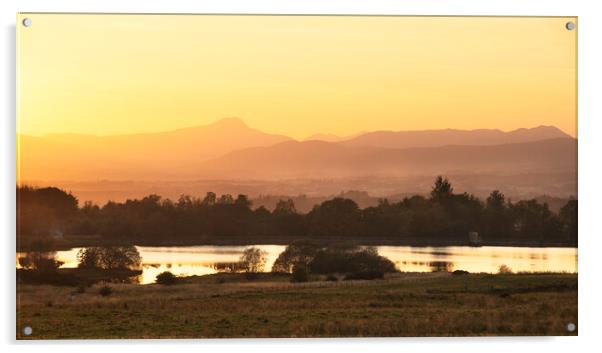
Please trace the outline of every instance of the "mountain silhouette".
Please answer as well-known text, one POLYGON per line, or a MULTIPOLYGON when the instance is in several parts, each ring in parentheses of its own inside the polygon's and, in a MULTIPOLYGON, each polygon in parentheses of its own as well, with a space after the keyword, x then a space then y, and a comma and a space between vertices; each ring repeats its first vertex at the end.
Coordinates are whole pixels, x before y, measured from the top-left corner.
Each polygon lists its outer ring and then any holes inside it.
POLYGON ((348 147, 341 144, 321 141, 290 141, 267 147, 257 147, 233 152, 204 164, 201 169, 213 177, 230 178, 243 175, 252 178, 296 178, 385 176, 423 175, 456 172, 481 173, 540 173, 576 170, 577 140, 570 138, 556 138, 533 142, 475 146, 455 145, 436 147, 419 147, 399 149, 372 147, 348 147))
POLYGON ((523 128, 507 132, 495 129, 459 130, 452 129, 436 130, 408 131, 379 131, 366 133, 351 139, 341 142, 343 145, 351 147, 372 147, 395 148, 424 147, 433 147, 451 145, 496 145, 500 144, 529 142, 555 138, 569 138, 570 136, 554 126, 541 126, 529 129, 523 128))
POLYGON ((267 146, 290 140, 289 137, 265 133, 249 127, 239 118, 225 118, 208 125, 185 128, 166 132, 107 136, 99 136, 76 134, 51 134, 37 137, 24 135, 19 135, 20 169, 22 178, 26 180, 86 180, 106 178, 126 179, 130 178, 153 179, 165 177, 178 177, 192 165, 197 165, 209 159, 217 157, 234 150, 258 146, 267 146))
POLYGON ((283 135, 268 134, 252 128, 237 118, 225 118, 208 125, 184 128, 167 132, 106 136, 75 134, 50 134, 42 136, 18 135, 18 143, 20 180, 26 182, 32 181, 159 180, 178 180, 212 178, 234 178, 240 180, 258 178, 312 178, 320 176, 341 177, 364 175, 415 175, 421 173, 443 173, 450 170, 476 172, 485 170, 506 172, 530 170, 575 169, 576 141, 554 127, 541 127, 503 132, 499 130, 476 130, 384 131, 364 133, 344 141, 329 142, 321 140, 332 136, 318 135, 313 139, 300 142, 283 135))

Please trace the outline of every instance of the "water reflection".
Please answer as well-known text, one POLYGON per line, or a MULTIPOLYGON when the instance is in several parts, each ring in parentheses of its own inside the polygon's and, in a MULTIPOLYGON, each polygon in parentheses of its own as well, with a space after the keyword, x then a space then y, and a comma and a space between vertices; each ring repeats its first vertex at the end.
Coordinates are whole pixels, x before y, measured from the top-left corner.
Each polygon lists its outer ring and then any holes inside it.
MULTIPOLYGON (((97 266, 89 266, 80 267, 78 272, 68 271, 72 264, 66 265, 66 261, 59 260, 59 255, 57 251, 29 251, 17 253, 16 262, 16 269, 24 271, 19 271, 17 276, 19 282, 28 283, 47 284, 70 285, 88 285, 99 282, 123 283, 138 284, 142 282, 142 271, 138 265, 133 268, 101 268, 97 266), (60 268, 64 268, 67 271, 56 272, 60 268)), ((113 259, 113 264, 117 264, 117 260, 113 259)), ((122 258, 118 260, 124 262, 122 258)))
POLYGON ((434 262, 429 262, 428 265, 430 268, 431 272, 449 272, 453 270, 454 266, 454 264, 450 262, 446 261, 432 261, 434 262))
MULTIPOLYGON (((547 271, 577 273, 577 248, 535 248, 513 247, 424 247, 382 246, 377 248, 380 254, 394 262, 400 271, 409 272, 425 272, 463 270, 471 272, 480 272, 495 273, 503 263, 516 272, 542 272, 547 271)), ((246 246, 194 246, 190 247, 137 247, 142 259, 142 273, 136 280, 143 284, 152 283, 160 272, 169 271, 177 275, 205 275, 227 270, 227 264, 232 264, 238 261, 246 246)), ((56 251, 55 258, 62 263, 61 268, 77 267, 77 254, 79 247, 64 251, 56 251)), ((266 271, 270 271, 274 262, 286 246, 274 245, 257 245, 260 249, 267 252, 266 271)), ((21 258, 27 254, 18 254, 21 258)))
POLYGON ((23 253, 17 256, 17 268, 30 269, 30 270, 49 271, 54 270, 58 268, 64 264, 64 263, 57 259, 57 251, 28 251, 30 252, 23 253))
POLYGON ((405 272, 426 272, 444 270, 450 271, 457 270, 463 270, 471 272, 477 272, 496 273, 501 265, 506 265, 516 272, 562 272, 577 273, 577 248, 539 248, 517 247, 426 247, 420 248, 389 246, 383 246, 378 248, 380 254, 394 261, 398 269, 405 272))
MULTIPOLYGON (((216 264, 220 263, 237 262, 242 254, 246 246, 202 246, 180 247, 152 247, 136 246, 142 259, 142 274, 139 278, 139 282, 143 284, 154 283, 156 277, 160 272, 169 271, 180 276, 203 275, 217 273, 216 264)), ((80 248, 74 248, 64 251, 57 251, 56 258, 63 262, 61 268, 72 268, 77 267, 77 254, 80 248)), ((280 253, 284 250, 285 246, 273 245, 256 246, 267 252, 266 271, 270 271, 274 261, 280 253)), ((26 253, 20 253, 18 257, 24 256, 26 253)))

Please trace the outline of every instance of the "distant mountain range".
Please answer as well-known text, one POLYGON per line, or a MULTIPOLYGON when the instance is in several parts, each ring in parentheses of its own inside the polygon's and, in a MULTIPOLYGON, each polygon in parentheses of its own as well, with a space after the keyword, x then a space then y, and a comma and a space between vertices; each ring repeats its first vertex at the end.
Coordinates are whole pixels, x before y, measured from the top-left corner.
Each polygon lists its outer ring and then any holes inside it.
POLYGON ((557 138, 571 138, 571 136, 552 126, 541 126, 529 129, 523 128, 507 132, 495 129, 459 130, 450 129, 438 130, 408 131, 383 131, 369 132, 348 140, 340 142, 345 146, 358 147, 408 148, 413 147, 433 147, 451 145, 491 145, 529 142, 557 138))
POLYGON ((547 126, 503 132, 499 130, 469 130, 386 131, 368 132, 345 140, 331 135, 316 135, 302 143, 284 135, 267 134, 251 128, 238 118, 226 118, 209 125, 158 133, 109 136, 97 136, 73 134, 54 134, 36 137, 21 135, 19 139, 21 180, 98 180, 102 179, 123 180, 170 180, 196 178, 261 178, 350 177, 370 175, 415 175, 423 173, 442 173, 461 170, 471 172, 508 172, 576 170, 576 140, 554 127, 547 126))
POLYGON ((21 135, 19 142, 21 157, 21 171, 24 179, 67 180, 128 179, 150 179, 192 177, 187 171, 191 167, 234 150, 260 146, 268 146, 292 139, 281 135, 267 134, 249 127, 239 118, 224 118, 210 125, 186 128, 166 132, 128 135, 100 136, 73 134, 53 134, 37 137, 21 135))
POLYGON ((348 147, 342 144, 319 141, 308 141, 304 142, 290 141, 267 147, 256 147, 232 152, 224 156, 205 163, 200 170, 206 172, 211 171, 210 176, 224 178, 232 177, 268 179, 281 178, 356 177, 373 175, 378 176, 427 175, 464 172, 473 173, 484 173, 499 172, 508 173, 543 172, 576 170, 577 154, 577 140, 570 138, 555 138, 532 142, 474 146, 466 145, 455 145, 436 147, 422 147, 397 149, 374 147, 348 147))
POLYGON ((315 134, 302 141, 313 141, 338 142, 346 146, 357 147, 409 148, 414 147, 433 147, 451 145, 490 145, 528 142, 554 138, 568 138, 572 137, 554 126, 541 126, 533 128, 522 128, 507 132, 496 129, 459 130, 455 129, 404 131, 382 131, 366 132, 344 137, 332 134, 315 134))

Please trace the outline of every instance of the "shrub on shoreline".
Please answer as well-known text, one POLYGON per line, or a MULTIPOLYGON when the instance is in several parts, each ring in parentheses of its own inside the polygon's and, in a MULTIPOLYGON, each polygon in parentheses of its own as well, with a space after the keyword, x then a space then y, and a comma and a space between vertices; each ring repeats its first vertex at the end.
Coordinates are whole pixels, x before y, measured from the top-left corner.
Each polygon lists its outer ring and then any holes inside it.
POLYGON ((179 278, 172 273, 168 271, 165 271, 156 276, 156 283, 162 285, 172 285, 177 284, 179 278))
POLYGON ((511 274, 513 273, 512 269, 508 266, 504 264, 503 264, 499 267, 498 272, 500 274, 511 274))
POLYGON ((455 276, 461 275, 465 275, 469 274, 469 272, 464 270, 454 270, 452 273, 452 275, 457 275, 455 276))
POLYGON ((354 279, 372 279, 383 278, 385 273, 397 271, 393 262, 379 254, 375 247, 363 247, 348 245, 340 245, 320 246, 306 242, 296 242, 291 244, 280 254, 273 267, 272 272, 292 272, 293 276, 292 282, 299 281, 310 273, 317 274, 330 275, 326 280, 333 281, 339 280, 333 273, 347 274, 345 278, 354 279))

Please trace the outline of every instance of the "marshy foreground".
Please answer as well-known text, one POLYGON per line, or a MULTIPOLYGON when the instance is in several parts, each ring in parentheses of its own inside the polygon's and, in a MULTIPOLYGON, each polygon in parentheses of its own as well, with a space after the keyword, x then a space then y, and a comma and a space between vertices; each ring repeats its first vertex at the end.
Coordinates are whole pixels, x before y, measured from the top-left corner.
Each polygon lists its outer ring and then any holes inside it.
POLYGON ((18 286, 17 339, 82 338, 206 338, 229 337, 315 337, 393 336, 547 335, 577 335, 578 330, 567 332, 568 323, 577 324, 577 274, 505 274, 393 273, 380 280, 337 281, 320 278, 306 283, 290 283, 290 274, 262 273, 251 279, 243 274, 220 273, 215 275, 190 277, 180 284, 165 286, 161 285, 111 284, 100 294, 103 284, 82 288, 59 286, 22 284, 18 286), (34 332, 29 336, 23 336, 22 331, 28 325, 34 332))

